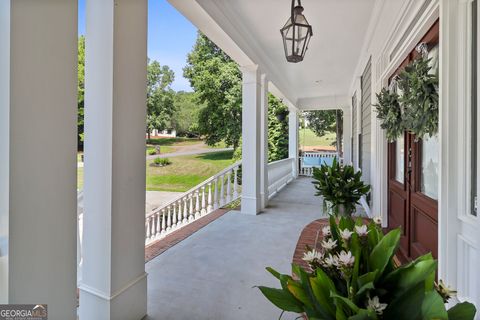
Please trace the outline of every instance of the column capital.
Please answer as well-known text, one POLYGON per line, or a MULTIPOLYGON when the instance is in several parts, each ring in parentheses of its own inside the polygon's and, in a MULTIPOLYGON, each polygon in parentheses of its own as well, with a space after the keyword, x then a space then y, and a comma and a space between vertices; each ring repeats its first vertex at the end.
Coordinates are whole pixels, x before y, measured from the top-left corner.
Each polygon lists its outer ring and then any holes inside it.
POLYGON ((255 83, 260 83, 261 77, 259 66, 255 64, 252 65, 243 66, 239 66, 242 73, 243 84, 255 83))

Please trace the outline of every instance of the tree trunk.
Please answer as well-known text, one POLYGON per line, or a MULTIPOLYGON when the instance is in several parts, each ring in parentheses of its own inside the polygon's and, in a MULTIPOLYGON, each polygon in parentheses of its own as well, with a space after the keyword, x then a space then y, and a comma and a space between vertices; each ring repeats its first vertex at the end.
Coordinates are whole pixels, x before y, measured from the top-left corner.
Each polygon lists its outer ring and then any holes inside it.
POLYGON ((339 157, 343 157, 343 149, 342 145, 343 131, 343 123, 341 115, 341 111, 337 110, 336 111, 336 146, 339 157))
POLYGON ((151 135, 150 131, 147 131, 147 139, 150 140, 151 136, 151 135))

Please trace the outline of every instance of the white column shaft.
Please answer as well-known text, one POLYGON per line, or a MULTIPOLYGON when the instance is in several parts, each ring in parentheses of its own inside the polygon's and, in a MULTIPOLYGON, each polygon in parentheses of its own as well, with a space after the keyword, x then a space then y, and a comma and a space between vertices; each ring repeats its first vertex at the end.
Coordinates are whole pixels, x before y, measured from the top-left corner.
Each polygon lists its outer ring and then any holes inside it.
POLYGON ((80 286, 80 319, 141 319, 146 313, 146 277, 144 265, 145 221, 145 148, 147 30, 147 0, 87 0, 86 12, 87 16, 85 94, 85 144, 84 201, 83 267, 82 282, 80 286))
POLYGON ((298 115, 297 111, 290 109, 289 116, 289 158, 295 158, 294 164, 292 170, 292 174, 295 178, 298 176, 299 150, 298 146, 299 144, 298 127, 299 129, 298 115))
POLYGON ((76 319, 76 210, 77 78, 77 1, 39 0, 0 1, 0 303, 48 303, 49 319, 76 319))
POLYGON ((260 74, 257 65, 242 67, 243 77, 242 104, 242 191, 241 212, 247 214, 256 214, 260 212, 261 208, 260 181, 260 165, 261 161, 260 156, 260 137, 261 99, 261 87, 260 74))
POLYGON ((269 183, 268 178, 268 156, 269 158, 268 149, 268 81, 264 73, 261 77, 261 102, 260 123, 261 127, 260 131, 261 137, 260 145, 261 143, 260 152, 260 184, 261 206, 262 209, 266 208, 268 201, 268 187, 269 183))

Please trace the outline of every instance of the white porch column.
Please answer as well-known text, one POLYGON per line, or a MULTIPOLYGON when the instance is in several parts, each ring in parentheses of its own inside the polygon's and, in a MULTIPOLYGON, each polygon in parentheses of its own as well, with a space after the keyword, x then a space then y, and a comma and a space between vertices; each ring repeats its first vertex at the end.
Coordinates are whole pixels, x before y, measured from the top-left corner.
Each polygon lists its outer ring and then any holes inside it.
POLYGON ((289 158, 293 158, 295 159, 292 170, 292 174, 294 178, 298 177, 299 154, 299 143, 298 139, 299 139, 298 131, 299 125, 298 114, 296 109, 290 108, 289 117, 288 122, 289 120, 289 158))
POLYGON ((351 149, 352 127, 352 111, 351 107, 346 107, 342 109, 343 113, 343 158, 344 164, 351 164, 351 154, 352 150, 351 149))
POLYGON ((87 0, 86 14, 87 18, 86 52, 85 139, 83 265, 82 282, 80 286, 80 320, 99 319, 141 319, 147 312, 147 281, 144 262, 145 220, 145 149, 147 30, 147 0, 87 0))
POLYGON ((76 192, 77 76, 77 0, 38 0, 2 0, 0 4, 0 303, 23 304, 47 303, 49 319, 76 320, 76 192))
POLYGON ((260 188, 261 164, 261 135, 260 131, 261 125, 261 84, 260 73, 257 65, 251 65, 242 67, 241 68, 243 75, 242 102, 242 189, 241 212, 247 214, 258 214, 261 210, 261 193, 260 188))
POLYGON ((261 209, 267 208, 268 200, 268 188, 269 184, 268 177, 268 156, 269 158, 268 149, 268 80, 265 74, 261 74, 261 99, 260 132, 261 136, 260 159, 260 172, 261 170, 260 180, 261 209))

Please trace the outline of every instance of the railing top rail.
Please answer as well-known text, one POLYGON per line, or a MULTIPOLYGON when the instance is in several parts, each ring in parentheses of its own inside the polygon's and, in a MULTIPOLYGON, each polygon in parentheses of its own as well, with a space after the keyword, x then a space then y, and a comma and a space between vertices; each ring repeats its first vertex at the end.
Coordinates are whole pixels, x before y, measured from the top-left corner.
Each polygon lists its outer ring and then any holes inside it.
POLYGON ((295 158, 286 158, 284 159, 279 160, 272 162, 268 163, 268 166, 273 166, 284 163, 285 162, 290 162, 295 160, 295 158))
POLYGON ((229 166, 197 185, 185 192, 163 205, 153 210, 148 214, 146 215, 146 219, 157 213, 167 207, 171 205, 195 191, 207 185, 214 180, 224 174, 241 165, 242 161, 240 160, 229 166))

